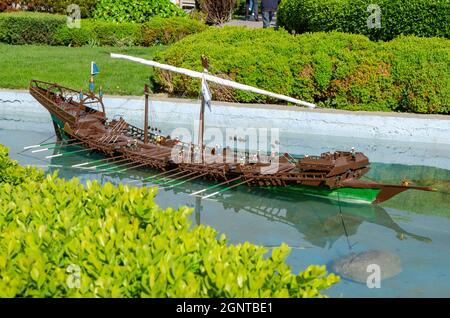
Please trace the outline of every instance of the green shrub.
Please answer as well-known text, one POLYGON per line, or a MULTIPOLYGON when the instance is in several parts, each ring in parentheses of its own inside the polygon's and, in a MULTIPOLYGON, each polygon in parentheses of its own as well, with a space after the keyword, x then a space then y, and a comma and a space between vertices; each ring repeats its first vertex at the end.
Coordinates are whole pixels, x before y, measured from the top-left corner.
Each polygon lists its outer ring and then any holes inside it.
POLYGON ((141 25, 133 23, 118 23, 101 21, 83 20, 80 29, 72 28, 65 26, 60 28, 56 33, 54 37, 54 43, 58 45, 73 46, 80 46, 92 44, 99 46, 130 46, 141 45, 142 41, 141 25))
MULTIPOLYGON (((329 33, 310 33, 294 36, 284 31, 262 30, 252 30, 244 28, 226 27, 221 29, 213 28, 184 39, 170 47, 157 57, 159 61, 181 67, 202 71, 200 56, 205 54, 209 59, 212 73, 246 84, 313 102, 322 107, 357 110, 386 111, 402 111, 426 113, 449 113, 450 75, 450 40, 433 38, 402 37, 392 42, 372 42, 365 36, 333 32, 329 33)), ((198 97, 200 81, 181 75, 157 71, 156 84, 163 90, 171 94, 198 97)), ((222 90, 212 85, 213 97, 218 100, 245 102, 276 102, 270 98, 241 91, 222 90)))
POLYGON ((412 35, 430 37, 436 36, 450 38, 450 2, 446 0, 379 0, 375 2, 371 0, 282 0, 277 17, 279 25, 290 31, 294 31, 298 33, 324 31, 336 31, 363 34, 374 40, 390 40, 400 35, 412 35), (370 28, 366 25, 371 12, 367 12, 369 4, 378 4, 381 10, 381 28, 370 28))
POLYGON ((149 21, 154 16, 166 17, 179 16, 185 16, 184 11, 168 0, 100 0, 95 11, 94 16, 96 19, 114 22, 136 22, 141 23, 149 21))
POLYGON ((81 28, 69 28, 66 23, 66 17, 41 13, 31 13, 19 12, 17 13, 0 14, 0 42, 11 44, 45 44, 71 46, 93 45, 98 46, 151 46, 157 44, 171 44, 188 35, 206 30, 205 23, 185 17, 175 17, 169 18, 153 17, 150 22, 142 24, 127 22, 120 23, 86 19, 81 20, 81 28))
POLYGON ((19 166, 17 162, 12 160, 8 158, 9 153, 9 149, 0 144, 0 184, 7 183, 13 185, 17 185, 29 181, 41 181, 44 179, 44 175, 42 171, 35 169, 31 167, 23 167, 19 166))
POLYGON ((155 17, 142 26, 142 31, 143 43, 145 46, 149 46, 160 43, 165 45, 174 43, 191 34, 202 32, 206 29, 206 25, 202 22, 185 17, 179 17, 165 18, 155 17))
POLYGON ((432 39, 409 37, 400 37, 382 46, 387 50, 394 53, 395 57, 391 63, 391 70, 394 81, 394 87, 397 88, 397 104, 394 110, 424 113, 450 113, 450 41, 436 38, 432 39))
POLYGON ((72 46, 78 47, 90 44, 94 44, 98 45, 98 42, 96 40, 96 35, 95 30, 86 26, 89 24, 83 21, 80 28, 70 28, 66 26, 60 27, 55 33, 53 37, 53 44, 57 45, 72 46))
POLYGON ((327 275, 325 266, 311 266, 298 275, 294 275, 285 263, 289 248, 285 245, 273 249, 270 257, 266 257, 267 249, 248 243, 230 246, 223 235, 218 239, 218 233, 209 227, 201 226, 192 227, 188 217, 190 212, 187 208, 162 210, 154 202, 156 188, 131 188, 123 185, 116 187, 108 183, 102 186, 96 182, 88 182, 85 187, 76 180, 66 181, 49 175, 43 182, 31 181, 14 186, 0 182, 0 292, 1 297, 320 297, 322 291, 340 280, 333 274, 327 275))
POLYGON ((88 45, 93 43, 99 46, 150 46, 158 44, 171 44, 191 34, 197 33, 207 29, 204 23, 185 17, 177 17, 167 18, 153 17, 150 22, 142 24, 130 23, 120 23, 101 21, 87 20, 83 20, 80 29, 71 29, 66 26, 59 29, 54 36, 54 43, 58 45, 73 46, 79 46, 88 45))
POLYGON ((53 44, 53 36, 59 28, 66 24, 66 17, 64 16, 51 14, 19 13, 4 13, 0 15, 0 42, 4 42, 10 44, 15 44, 19 45, 28 44, 53 44))
POLYGON ((233 13, 234 16, 239 17, 245 16, 246 12, 246 0, 237 0, 236 3, 235 9, 233 13))

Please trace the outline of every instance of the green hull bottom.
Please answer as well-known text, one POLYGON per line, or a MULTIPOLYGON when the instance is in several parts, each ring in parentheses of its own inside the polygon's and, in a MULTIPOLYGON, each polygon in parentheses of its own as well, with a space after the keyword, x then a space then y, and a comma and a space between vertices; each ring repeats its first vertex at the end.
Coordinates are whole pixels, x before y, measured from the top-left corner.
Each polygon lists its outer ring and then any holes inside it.
POLYGON ((296 186, 278 187, 264 187, 268 190, 274 192, 279 192, 297 194, 316 196, 333 200, 338 201, 353 203, 358 203, 371 204, 376 198, 381 190, 379 189, 355 188, 349 188, 329 189, 321 187, 304 186, 300 185, 294 185, 296 186))
POLYGON ((67 135, 64 130, 64 123, 58 118, 55 115, 51 114, 51 117, 54 125, 55 131, 55 132, 60 139, 65 140, 69 140, 70 138, 71 137, 67 135))

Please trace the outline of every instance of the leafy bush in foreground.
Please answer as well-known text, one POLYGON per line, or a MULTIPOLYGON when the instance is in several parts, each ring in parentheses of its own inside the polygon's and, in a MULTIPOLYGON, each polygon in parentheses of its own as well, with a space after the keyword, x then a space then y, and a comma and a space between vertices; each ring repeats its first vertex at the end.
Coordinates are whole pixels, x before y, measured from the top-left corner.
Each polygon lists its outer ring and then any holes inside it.
POLYGON ((280 6, 278 14, 278 24, 290 31, 294 31, 298 33, 324 31, 336 31, 363 34, 374 40, 390 40, 400 35, 413 35, 427 37, 440 36, 450 38, 450 0, 380 0, 376 1, 370 0, 283 0, 280 6), (369 5, 379 5, 381 17, 381 28, 369 28, 366 22, 374 11, 368 11, 369 5))
POLYGON ((76 180, 66 181, 49 175, 43 182, 30 181, 14 186, 8 183, 0 183, 0 297, 321 297, 321 292, 340 280, 334 274, 326 275, 325 266, 311 266, 298 275, 293 275, 285 262, 289 249, 286 245, 275 248, 269 258, 265 257, 267 250, 249 243, 229 246, 223 235, 217 240, 218 233, 209 227, 203 226, 192 227, 187 217, 190 212, 187 208, 162 210, 154 202, 156 188, 132 188, 124 186, 115 187, 109 183, 102 186, 96 182, 88 182, 85 187, 76 180))
MULTIPOLYGON (((326 33, 308 33, 294 36, 285 31, 259 30, 231 27, 209 29, 201 33, 190 36, 173 45, 159 55, 158 61, 182 67, 202 71, 200 56, 205 55, 209 58, 211 73, 243 83, 316 103, 322 107, 356 110, 385 111, 402 111, 424 113, 450 113, 450 40, 437 38, 400 37, 390 42, 373 42, 364 36, 334 32, 326 33)), ((180 75, 159 71, 155 81, 162 89, 172 94, 193 97, 198 97, 200 81, 180 75)), ((214 98, 218 100, 245 102, 276 102, 270 98, 241 91, 231 90, 225 92, 213 86, 214 98)))
POLYGON ((0 144, 0 184, 7 183, 13 185, 17 185, 29 181, 41 181, 44 179, 44 175, 42 171, 35 169, 31 167, 22 167, 15 161, 8 158, 9 149, 0 144))

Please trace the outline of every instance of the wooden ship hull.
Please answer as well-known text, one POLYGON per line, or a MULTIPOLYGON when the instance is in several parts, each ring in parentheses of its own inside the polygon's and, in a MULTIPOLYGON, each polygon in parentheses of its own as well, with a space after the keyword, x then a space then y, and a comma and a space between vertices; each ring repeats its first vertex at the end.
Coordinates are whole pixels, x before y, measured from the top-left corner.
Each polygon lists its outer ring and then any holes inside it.
POLYGON ((214 193, 202 197, 207 198, 239 186, 249 186, 265 188, 269 191, 290 191, 342 201, 364 203, 381 203, 402 192, 411 189, 432 191, 431 187, 415 187, 405 183, 397 185, 381 184, 360 179, 369 171, 369 160, 364 154, 357 152, 345 152, 325 153, 320 156, 295 159, 288 154, 265 155, 259 154, 244 156, 229 148, 220 149, 188 144, 161 135, 157 129, 148 129, 148 90, 146 94, 146 107, 145 128, 141 129, 128 123, 122 118, 111 120, 107 119, 102 97, 91 92, 85 96, 78 91, 55 84, 33 80, 30 84, 29 93, 50 113, 58 139, 64 143, 83 147, 88 151, 103 153, 106 161, 133 168, 150 168, 158 170, 167 177, 190 181, 198 179, 208 179, 215 182, 213 186, 195 194, 207 193, 210 189, 217 189, 214 193))

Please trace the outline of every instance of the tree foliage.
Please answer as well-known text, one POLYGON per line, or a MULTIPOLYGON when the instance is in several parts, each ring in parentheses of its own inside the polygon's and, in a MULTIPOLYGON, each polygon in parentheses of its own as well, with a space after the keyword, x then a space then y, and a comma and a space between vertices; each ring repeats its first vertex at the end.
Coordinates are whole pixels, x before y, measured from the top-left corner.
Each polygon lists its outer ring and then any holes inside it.
POLYGON ((412 35, 424 37, 432 37, 436 36, 450 38, 450 0, 380 0, 376 1, 370 0, 282 0, 277 17, 279 25, 290 31, 298 33, 324 31, 337 31, 367 35, 371 40, 390 40, 401 35, 412 35), (375 17, 378 13, 380 17, 380 27, 374 27, 375 17))

